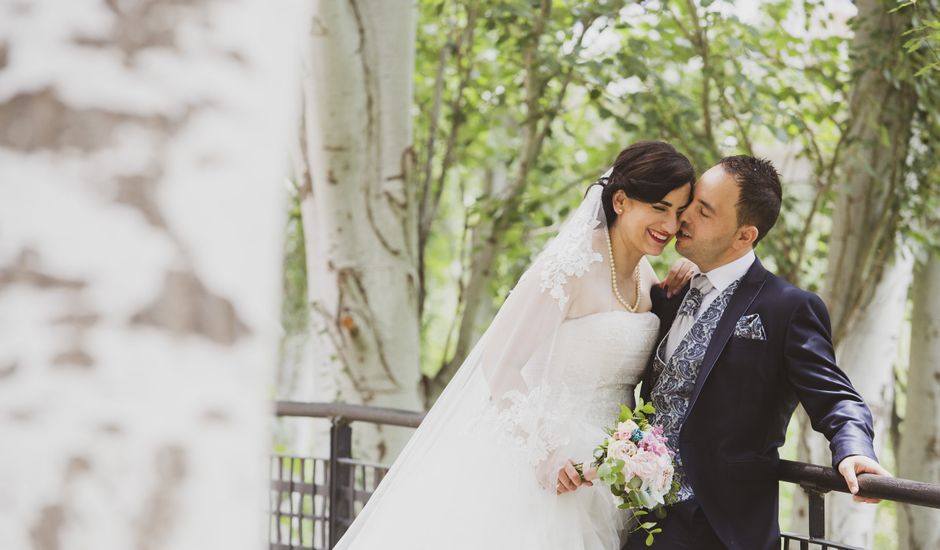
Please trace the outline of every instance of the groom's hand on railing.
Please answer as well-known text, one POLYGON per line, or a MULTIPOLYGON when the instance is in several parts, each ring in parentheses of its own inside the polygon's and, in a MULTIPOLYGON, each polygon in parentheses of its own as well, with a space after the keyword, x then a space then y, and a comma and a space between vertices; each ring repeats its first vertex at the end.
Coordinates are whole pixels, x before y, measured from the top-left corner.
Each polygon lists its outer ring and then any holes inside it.
POLYGON ((859 486, 857 476, 858 474, 867 473, 891 477, 893 476, 877 462, 865 456, 859 455, 852 455, 842 460, 838 466, 838 470, 845 480, 850 491, 853 495, 853 500, 860 502, 871 503, 875 504, 880 502, 880 499, 858 496, 859 486))
POLYGON ((579 474, 572 461, 568 460, 564 467, 559 470, 556 488, 556 494, 560 495, 565 493, 574 491, 581 486, 593 486, 592 481, 597 478, 596 469, 592 467, 584 468, 584 478, 579 474))

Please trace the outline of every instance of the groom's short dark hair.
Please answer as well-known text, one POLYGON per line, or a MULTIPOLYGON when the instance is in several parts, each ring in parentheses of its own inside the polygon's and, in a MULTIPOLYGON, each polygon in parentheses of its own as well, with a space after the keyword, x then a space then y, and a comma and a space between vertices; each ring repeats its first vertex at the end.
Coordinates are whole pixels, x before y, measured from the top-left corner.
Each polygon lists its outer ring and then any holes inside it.
POLYGON ((782 197, 782 190, 778 172, 770 161, 745 155, 724 157, 720 162, 725 171, 733 176, 739 187, 739 199, 736 205, 738 225, 754 225, 759 233, 755 245, 769 232, 776 222, 780 212, 782 197))

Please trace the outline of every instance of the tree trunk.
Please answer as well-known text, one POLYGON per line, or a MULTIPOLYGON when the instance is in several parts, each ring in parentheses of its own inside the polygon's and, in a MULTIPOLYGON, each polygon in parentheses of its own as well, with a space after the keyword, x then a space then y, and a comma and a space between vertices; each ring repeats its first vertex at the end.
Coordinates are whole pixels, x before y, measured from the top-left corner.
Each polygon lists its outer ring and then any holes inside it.
MULTIPOLYGON (((892 76, 892 71, 904 65, 906 58, 902 48, 903 34, 911 22, 911 9, 889 13, 896 5, 880 0, 859 1, 852 56, 857 75, 853 84, 843 153, 838 158, 835 168, 842 184, 837 190, 828 255, 828 276, 823 294, 830 312, 834 340, 840 365, 872 407, 876 425, 876 451, 880 449, 883 429, 887 429, 891 411, 891 392, 882 389, 892 384, 896 345, 903 316, 889 300, 878 308, 876 294, 887 296, 896 291, 897 301, 904 303, 910 276, 897 270, 910 270, 910 259, 904 259, 899 267, 895 262, 895 238, 900 217, 899 197, 903 183, 917 95, 910 81, 892 76), (890 281, 906 282, 903 290, 892 290, 890 281)), ((861 506, 835 497, 829 519, 828 535, 833 539, 848 543, 872 539, 873 521, 865 522, 872 512, 861 506)), ((811 429, 806 414, 798 415, 800 423, 799 460, 827 464, 830 457, 825 440, 811 429)), ((802 492, 797 492, 794 508, 794 527, 805 525, 806 505, 802 492)))
POLYGON ((906 62, 906 55, 901 46, 904 40, 903 34, 911 25, 910 9, 889 14, 895 4, 879 0, 858 1, 858 22, 853 43, 853 61, 858 74, 853 85, 844 148, 835 168, 842 182, 837 188, 829 246, 828 261, 830 277, 826 279, 823 295, 829 308, 835 342, 840 342, 852 329, 853 325, 878 286, 882 271, 888 267, 894 255, 894 245, 900 214, 899 198, 904 181, 913 119, 918 96, 911 82, 902 76, 893 77, 891 71, 906 62))
MULTIPOLYGON (((301 194, 307 254, 308 284, 316 345, 315 397, 319 400, 336 401, 419 410, 422 404, 419 394, 419 345, 416 202, 411 184, 411 121, 416 23, 416 2, 405 0, 375 2, 315 0, 304 95, 304 112, 301 148, 306 169, 301 194)), ((395 457, 411 432, 407 430, 372 428, 357 430, 356 451, 364 458, 387 461, 395 457)))
POLYGON ((277 344, 276 325, 283 209, 281 152, 288 147, 295 104, 289 92, 299 84, 291 53, 302 45, 302 2, 280 3, 277 10, 261 0, 181 2, 36 1, 0 7, 0 214, 0 326, 5 339, 0 354, 0 420, 4 449, 0 456, 0 547, 45 550, 64 548, 128 549, 257 548, 264 544, 265 460, 270 409, 267 399, 277 344))
MULTIPOLYGON (((888 271, 884 273, 882 281, 871 301, 861 313, 855 326, 836 349, 839 364, 846 372, 872 411, 875 431, 875 449, 883 449, 889 431, 894 397, 894 366, 897 360, 900 332, 899 327, 903 325, 913 262, 909 254, 904 253, 899 256, 888 271)), ((845 544, 870 548, 873 540, 876 507, 854 503, 850 495, 831 492, 827 499, 827 538, 845 544)), ((829 466, 831 458, 826 439, 812 429, 807 421, 800 426, 800 460, 829 466)), ((806 499, 802 490, 796 490, 791 531, 806 533, 807 529, 806 499)), ((804 420, 807 416, 800 411, 804 420)))
MULTIPOLYGON (((907 408, 902 426, 901 449, 898 458, 898 475, 904 478, 940 484, 940 440, 937 435, 937 427, 940 423, 940 293, 940 258, 935 253, 915 270, 912 297, 913 303, 910 363, 907 380, 907 408)), ((898 505, 899 548, 903 550, 927 550, 940 548, 940 511, 922 507, 898 505)))
MULTIPOLYGON (((897 361, 901 328, 904 324, 908 292, 911 283, 913 260, 910 254, 902 253, 885 273, 873 299, 860 314, 856 325, 837 348, 837 355, 841 364, 872 411, 875 435, 874 445, 881 459, 887 450, 886 443, 890 428, 894 397, 894 368, 897 361)), ((854 502, 849 494, 832 493, 828 500, 827 515, 827 534, 832 540, 866 548, 873 548, 876 507, 854 502)), ((826 441, 821 435, 813 433, 824 446, 826 441)))

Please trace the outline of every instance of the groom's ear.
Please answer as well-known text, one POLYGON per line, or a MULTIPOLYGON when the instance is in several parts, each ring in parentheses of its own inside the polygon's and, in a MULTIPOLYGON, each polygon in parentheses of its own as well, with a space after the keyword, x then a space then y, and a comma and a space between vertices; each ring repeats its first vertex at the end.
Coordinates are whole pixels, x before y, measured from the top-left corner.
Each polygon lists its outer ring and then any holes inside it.
POLYGON ((742 250, 746 248, 754 248, 754 247, 759 236, 759 231, 754 225, 744 225, 739 228, 737 234, 732 244, 733 248, 737 250, 742 250))

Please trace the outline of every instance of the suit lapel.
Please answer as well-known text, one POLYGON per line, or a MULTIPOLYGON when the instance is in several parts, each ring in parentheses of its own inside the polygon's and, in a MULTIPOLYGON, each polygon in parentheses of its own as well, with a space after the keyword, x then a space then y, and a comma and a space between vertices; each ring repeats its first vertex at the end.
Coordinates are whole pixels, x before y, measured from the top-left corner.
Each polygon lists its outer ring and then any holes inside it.
POLYGON ((691 412, 706 380, 733 333, 737 321, 751 305, 763 286, 766 279, 767 271, 756 257, 754 262, 741 280, 725 310, 713 334, 701 364, 686 414, 686 419, 691 412))

